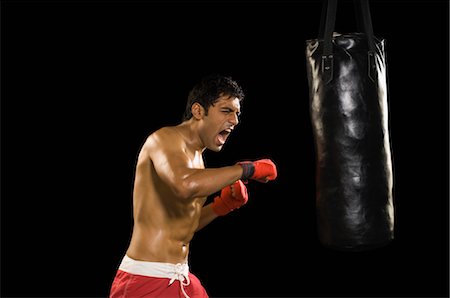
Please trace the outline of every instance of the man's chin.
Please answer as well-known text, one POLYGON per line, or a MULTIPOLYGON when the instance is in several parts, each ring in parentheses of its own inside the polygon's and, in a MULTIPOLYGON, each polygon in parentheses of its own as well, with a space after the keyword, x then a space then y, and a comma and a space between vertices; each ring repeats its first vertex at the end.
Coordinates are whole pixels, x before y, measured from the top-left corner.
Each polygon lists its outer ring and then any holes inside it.
POLYGON ((208 149, 215 152, 220 152, 222 150, 223 146, 224 145, 216 145, 212 146, 209 146, 208 149))

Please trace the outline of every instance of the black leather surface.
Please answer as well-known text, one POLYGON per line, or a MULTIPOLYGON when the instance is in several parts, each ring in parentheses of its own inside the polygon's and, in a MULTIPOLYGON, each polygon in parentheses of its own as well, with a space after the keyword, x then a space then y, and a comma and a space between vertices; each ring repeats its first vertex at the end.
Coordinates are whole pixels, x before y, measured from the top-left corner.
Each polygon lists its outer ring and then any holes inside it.
POLYGON ((388 243, 394 236, 393 171, 389 129, 385 51, 384 40, 375 40, 376 52, 370 56, 365 35, 360 33, 342 35, 334 34, 332 57, 322 57, 323 40, 308 40, 306 44, 307 70, 310 94, 310 112, 315 140, 317 163, 317 191, 316 200, 319 238, 322 244, 340 249, 359 250, 374 247, 388 243), (327 73, 322 64, 331 68, 327 73))

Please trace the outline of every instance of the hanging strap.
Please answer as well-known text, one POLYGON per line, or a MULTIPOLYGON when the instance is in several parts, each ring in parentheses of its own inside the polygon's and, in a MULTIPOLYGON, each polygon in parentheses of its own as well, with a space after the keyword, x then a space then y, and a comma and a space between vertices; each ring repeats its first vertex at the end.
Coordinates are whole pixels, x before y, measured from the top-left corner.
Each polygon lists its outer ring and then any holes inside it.
MULTIPOLYGON (((354 13, 356 18, 357 32, 362 32, 364 31, 363 22, 361 15, 362 8, 361 6, 361 2, 359 1, 354 0, 354 13)), ((325 26, 325 22, 327 10, 328 2, 329 1, 325 0, 322 2, 321 21, 320 19, 319 31, 319 35, 318 35, 320 39, 323 39, 325 26)), ((369 19, 370 17, 370 12, 369 14, 369 19)))
MULTIPOLYGON (((321 69, 325 82, 328 83, 333 79, 333 59, 332 44, 333 32, 335 27, 337 6, 337 0, 323 0, 321 20, 319 31, 319 39, 323 39, 322 69, 321 69)), ((368 0, 355 0, 353 1, 355 8, 355 15, 360 15, 357 19, 358 26, 358 30, 361 31, 360 27, 362 23, 364 33, 366 34, 369 48, 368 55, 369 71, 368 75, 373 81, 375 74, 375 47, 372 22, 368 0), (357 10, 360 10, 360 14, 357 13, 357 10)))

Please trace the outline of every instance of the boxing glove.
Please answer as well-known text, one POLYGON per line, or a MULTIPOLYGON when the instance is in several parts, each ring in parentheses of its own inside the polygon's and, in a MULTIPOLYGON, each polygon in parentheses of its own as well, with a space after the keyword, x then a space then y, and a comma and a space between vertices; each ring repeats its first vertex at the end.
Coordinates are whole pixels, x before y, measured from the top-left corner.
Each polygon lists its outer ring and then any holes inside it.
POLYGON ((249 179, 256 180, 256 181, 265 183, 270 180, 274 180, 277 176, 277 169, 275 164, 269 159, 262 159, 255 161, 248 161, 238 162, 238 164, 242 166, 243 170, 243 175, 242 173, 241 179, 245 182, 249 179))
POLYGON ((234 183, 222 189, 220 196, 216 196, 212 204, 212 208, 215 213, 220 216, 223 216, 247 203, 248 199, 248 195, 246 187, 240 179, 234 183))

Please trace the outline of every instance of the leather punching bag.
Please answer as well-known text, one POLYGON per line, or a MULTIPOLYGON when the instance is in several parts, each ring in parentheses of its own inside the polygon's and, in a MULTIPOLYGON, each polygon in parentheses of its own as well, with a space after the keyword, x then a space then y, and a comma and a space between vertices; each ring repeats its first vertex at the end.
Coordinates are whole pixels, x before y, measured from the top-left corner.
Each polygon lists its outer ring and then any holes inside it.
POLYGON ((310 111, 316 151, 316 204, 318 233, 320 242, 327 247, 343 250, 364 250, 382 246, 390 242, 394 236, 393 171, 389 130, 388 126, 387 75, 385 51, 385 41, 374 37, 370 15, 368 0, 355 0, 354 4, 359 6, 362 18, 364 32, 341 34, 333 33, 335 23, 337 0, 324 0, 319 38, 306 41, 307 72, 310 96, 310 111))

